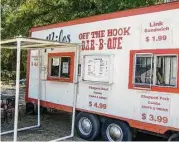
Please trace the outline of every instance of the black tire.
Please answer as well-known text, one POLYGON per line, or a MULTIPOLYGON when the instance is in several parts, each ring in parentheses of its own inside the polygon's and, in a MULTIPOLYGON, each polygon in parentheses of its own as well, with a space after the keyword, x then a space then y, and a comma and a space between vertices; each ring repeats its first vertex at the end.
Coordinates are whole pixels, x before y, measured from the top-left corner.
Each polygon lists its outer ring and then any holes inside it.
POLYGON ((77 116, 75 120, 75 125, 77 134, 83 139, 92 141, 93 140, 94 140, 99 136, 100 132, 100 122, 97 116, 92 114, 81 112, 77 115, 77 116), (88 121, 90 121, 92 127, 90 133, 88 134, 84 134, 80 128, 81 120, 83 119, 88 119, 88 121))
POLYGON ((26 113, 29 114, 34 114, 34 104, 32 103, 26 103, 26 113))
MULTIPOLYGON (((47 108, 46 108, 42 106, 40 106, 40 114, 43 114, 47 112, 47 108)), ((32 114, 37 115, 38 113, 38 105, 36 104, 34 104, 34 113, 32 114)))
POLYGON ((179 132, 174 134, 173 134, 169 137, 168 141, 179 141, 179 132))
POLYGON ((123 136, 121 141, 132 141, 132 132, 130 126, 126 123, 118 120, 114 120, 108 119, 102 124, 102 127, 101 134, 104 140, 107 141, 113 141, 109 139, 107 135, 107 131, 108 127, 110 124, 112 125, 116 124, 115 125, 119 126, 120 130, 121 129, 123 136))
MULTIPOLYGON (((26 113, 29 114, 37 115, 38 113, 38 105, 36 104, 30 103, 26 103, 26 113)), ((40 106, 40 113, 46 113, 47 112, 47 108, 40 106)))

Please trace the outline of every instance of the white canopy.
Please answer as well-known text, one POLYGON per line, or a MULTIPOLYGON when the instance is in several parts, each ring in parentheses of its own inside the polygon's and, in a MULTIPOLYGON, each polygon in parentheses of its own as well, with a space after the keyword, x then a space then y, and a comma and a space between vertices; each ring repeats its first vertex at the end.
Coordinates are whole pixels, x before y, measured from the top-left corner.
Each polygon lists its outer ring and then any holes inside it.
POLYGON ((45 48, 57 48, 72 47, 76 47, 80 44, 68 43, 64 43, 55 41, 51 41, 42 39, 34 38, 17 37, 16 38, 5 40, 0 41, 1 48, 16 49, 17 47, 17 42, 21 42, 21 44, 20 48, 23 49, 28 49, 45 48))
MULTIPOLYGON (((14 141, 17 141, 17 131, 20 131, 38 127, 40 127, 40 96, 41 92, 40 91, 41 89, 39 89, 38 97, 37 99, 38 101, 38 121, 37 125, 33 126, 26 127, 18 129, 18 113, 19 95, 19 88, 20 70, 20 55, 21 49, 34 49, 39 50, 39 59, 40 57, 40 49, 55 48, 65 48, 72 47, 76 48, 76 61, 78 65, 79 45, 80 44, 66 43, 61 43, 56 41, 52 41, 34 38, 16 37, 17 38, 6 40, 0 41, 0 44, 1 48, 13 49, 17 49, 17 53, 16 70, 16 88, 15 107, 14 126, 14 130, 12 130, 1 133, 1 135, 10 133, 14 132, 14 141)), ((68 136, 63 137, 55 140, 53 141, 62 140, 73 137, 74 135, 74 130, 75 114, 76 100, 77 92, 76 94, 77 86, 77 82, 78 68, 76 65, 75 70, 75 88, 74 96, 73 109, 72 119, 71 134, 68 136)), ((39 73, 39 88, 40 88, 40 71, 39 73)), ((39 71, 40 69, 40 64, 39 66, 39 71)))

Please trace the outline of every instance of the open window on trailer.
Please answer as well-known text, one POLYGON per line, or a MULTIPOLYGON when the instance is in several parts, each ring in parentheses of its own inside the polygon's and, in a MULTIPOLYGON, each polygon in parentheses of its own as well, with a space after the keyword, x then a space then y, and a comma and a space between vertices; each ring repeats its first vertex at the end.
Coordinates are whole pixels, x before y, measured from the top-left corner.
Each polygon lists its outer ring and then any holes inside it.
MULTIPOLYGON (((55 24, 32 28, 30 31, 32 37, 70 43, 81 43, 78 64, 74 59, 76 52, 73 48, 63 49, 50 49, 41 51, 42 70, 40 71, 42 92, 41 97, 41 106, 48 107, 69 112, 72 111, 74 83, 74 67, 78 67, 77 104, 76 109, 78 113, 76 120, 76 129, 79 136, 87 140, 94 140, 102 131, 102 135, 105 140, 131 140, 135 131, 143 131, 148 132, 162 136, 166 136, 171 138, 178 135, 179 129, 179 69, 179 18, 176 17, 179 15, 179 1, 170 3, 135 9, 89 17, 55 24)), ((37 66, 38 62, 37 59, 38 51, 28 51, 27 86, 26 99, 27 103, 36 103, 38 87, 37 85, 38 81, 36 77, 39 71, 37 66)))

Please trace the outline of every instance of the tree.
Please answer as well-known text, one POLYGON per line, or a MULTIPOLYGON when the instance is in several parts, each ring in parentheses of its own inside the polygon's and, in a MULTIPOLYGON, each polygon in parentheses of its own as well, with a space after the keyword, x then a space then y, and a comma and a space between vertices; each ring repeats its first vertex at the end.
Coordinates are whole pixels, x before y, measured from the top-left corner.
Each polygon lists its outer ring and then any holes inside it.
MULTIPOLYGON (((25 36, 29 36, 29 32, 28 32, 31 27, 55 23, 69 20, 79 18, 100 14, 102 14, 116 11, 134 8, 152 5, 162 2, 162 0, 1 0, 1 18, 2 23, 1 24, 1 38, 4 39, 8 38, 12 38, 19 35, 25 36)), ((1 58, 2 64, 2 70, 6 70, 14 69, 11 65, 15 65, 15 51, 3 50, 1 58)), ((22 53, 22 70, 25 70, 26 60, 26 53, 24 50, 22 53)))

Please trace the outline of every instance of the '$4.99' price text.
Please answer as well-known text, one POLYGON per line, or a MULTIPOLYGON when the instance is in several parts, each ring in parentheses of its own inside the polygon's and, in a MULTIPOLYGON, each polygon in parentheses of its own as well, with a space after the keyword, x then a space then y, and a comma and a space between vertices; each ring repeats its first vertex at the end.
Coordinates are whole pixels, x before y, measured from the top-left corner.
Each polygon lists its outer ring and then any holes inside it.
POLYGON ((152 122, 164 123, 168 123, 168 118, 166 117, 160 116, 156 116, 152 114, 150 114, 142 113, 142 119, 144 120, 148 120, 152 122))
POLYGON ((107 105, 103 103, 100 103, 89 101, 89 107, 94 107, 100 109, 106 109, 107 105))

